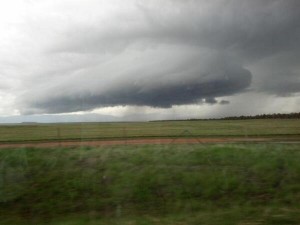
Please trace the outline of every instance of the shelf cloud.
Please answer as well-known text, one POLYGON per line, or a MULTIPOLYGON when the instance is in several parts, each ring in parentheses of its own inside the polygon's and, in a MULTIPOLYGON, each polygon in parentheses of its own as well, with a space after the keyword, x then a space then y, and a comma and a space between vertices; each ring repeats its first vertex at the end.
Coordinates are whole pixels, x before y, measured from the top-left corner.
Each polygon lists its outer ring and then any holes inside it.
POLYGON ((0 23, 0 32, 5 34, 0 40, 0 47, 5 50, 0 54, 0 76, 3 81, 0 88, 10 91, 14 98, 13 107, 23 114, 61 113, 93 110, 97 108, 112 106, 148 106, 156 108, 170 108, 176 105, 205 104, 226 106, 231 103, 230 98, 248 93, 259 93, 266 96, 294 96, 299 99, 300 87, 300 65, 298 61, 300 54, 300 2, 296 0, 215 0, 211 1, 193 0, 183 1, 175 0, 157 1, 122 0, 104 1, 55 0, 37 1, 25 1, 17 8, 12 5, 5 6, 19 15, 8 17, 0 23))
POLYGON ((96 107, 101 107, 123 105, 147 106, 167 108, 173 105, 194 104, 200 104, 204 100, 210 104, 218 102, 213 98, 236 94, 245 91, 251 82, 251 73, 247 70, 238 65, 232 64, 222 56, 218 56, 218 53, 205 53, 205 57, 191 49, 177 48, 172 47, 171 49, 162 50, 151 50, 151 52, 143 52, 142 57, 140 52, 132 52, 133 55, 138 54, 128 64, 125 69, 115 67, 130 58, 127 54, 125 59, 117 59, 105 65, 97 65, 92 69, 88 69, 80 71, 76 74, 70 74, 71 79, 63 80, 57 83, 53 86, 49 85, 47 80, 39 84, 40 86, 22 96, 22 102, 26 103, 25 108, 32 111, 24 111, 24 113, 54 113, 91 110, 96 107), (155 58, 158 51, 160 56, 166 59, 155 58), (99 76, 103 71, 107 71, 103 76, 99 76))

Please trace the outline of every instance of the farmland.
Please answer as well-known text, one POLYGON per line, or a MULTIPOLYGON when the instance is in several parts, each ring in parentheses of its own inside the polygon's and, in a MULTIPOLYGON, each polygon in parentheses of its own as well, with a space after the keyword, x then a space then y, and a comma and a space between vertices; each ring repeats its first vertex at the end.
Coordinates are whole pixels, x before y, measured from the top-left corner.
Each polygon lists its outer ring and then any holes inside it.
POLYGON ((176 121, 154 122, 124 123, 84 123, 62 124, 45 124, 19 125, 0 125, 0 143, 11 142, 45 141, 68 140, 97 140, 120 139, 153 138, 196 137, 261 137, 294 138, 298 139, 300 136, 300 119, 260 119, 256 120, 222 120, 200 121, 176 121))
POLYGON ((188 225, 205 224, 210 225, 253 224, 300 224, 300 146, 299 142, 300 130, 300 121, 295 119, 285 120, 268 119, 270 120, 200 121, 176 121, 133 123, 95 123, 8 125, 0 126, 0 140, 2 147, 0 151, 0 225, 23 225, 27 224, 44 225, 76 225, 91 224, 108 225, 112 224, 149 225, 173 224, 188 225), (209 143, 195 142, 191 144, 171 142, 159 142, 154 145, 146 140, 162 139, 169 140, 176 140, 180 138, 199 140, 210 139, 214 140, 264 138, 263 142, 229 142, 209 143), (58 141, 84 143, 72 146, 41 147, 41 142, 54 143, 58 141), (105 141, 119 141, 119 144, 101 145, 105 141), (89 140, 94 141, 94 145, 84 145, 89 140), (24 143, 30 143, 33 145, 25 147, 24 143), (139 145, 133 145, 134 141, 139 141, 139 145))

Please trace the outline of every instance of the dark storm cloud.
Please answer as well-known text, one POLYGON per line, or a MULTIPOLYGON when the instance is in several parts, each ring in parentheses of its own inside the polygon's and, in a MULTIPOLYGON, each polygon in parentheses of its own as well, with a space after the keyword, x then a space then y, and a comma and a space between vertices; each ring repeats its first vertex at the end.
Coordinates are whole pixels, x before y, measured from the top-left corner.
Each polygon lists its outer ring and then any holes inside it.
POLYGON ((216 104, 217 102, 218 101, 214 98, 205 98, 205 102, 209 104, 216 104))
POLYGON ((224 76, 211 81, 206 81, 202 82, 201 79, 187 83, 183 82, 171 85, 158 85, 150 89, 146 89, 142 86, 131 84, 124 84, 121 88, 113 89, 102 94, 93 94, 83 95, 79 98, 75 98, 72 96, 60 96, 57 98, 53 98, 49 97, 46 101, 42 102, 32 103, 32 106, 37 109, 44 109, 41 112, 55 113, 90 110, 96 107, 112 106, 121 105, 149 106, 165 108, 171 107, 172 105, 193 104, 199 103, 202 98, 205 98, 205 102, 211 104, 217 104, 215 97, 230 95, 238 93, 242 91, 249 86, 251 79, 251 74, 245 70, 237 70, 235 71, 230 71, 228 75, 224 74, 224 76))
POLYGON ((225 105, 230 103, 230 101, 226 100, 221 100, 220 103, 221 105, 225 105))
POLYGON ((297 41, 300 37, 300 2, 296 0, 233 0, 229 1, 225 0, 215 0, 208 3, 204 1, 167 1, 158 7, 152 4, 142 3, 137 4, 139 10, 133 15, 124 13, 120 13, 123 20, 118 20, 118 25, 104 24, 94 24, 90 26, 82 26, 70 28, 67 32, 66 39, 57 46, 57 51, 82 52, 110 52, 116 50, 121 50, 132 44, 139 42, 149 43, 155 45, 160 43, 189 45, 207 47, 219 50, 226 50, 235 54, 242 55, 244 60, 257 60, 272 55, 291 50, 299 49, 300 46, 297 41), (99 26, 104 26, 103 30, 99 31, 99 26), (75 38, 70 40, 70 36, 75 38))
MULTIPOLYGON (((107 15, 105 19, 96 16, 83 21, 66 18, 70 24, 57 35, 57 40, 46 47, 42 64, 55 66, 55 68, 36 70, 39 77, 48 76, 51 81, 41 79, 38 83, 35 75, 24 82, 26 89, 18 99, 22 113, 54 113, 90 110, 99 107, 122 105, 135 105, 167 108, 173 105, 195 104, 200 103, 216 104, 218 97, 237 95, 251 86, 251 90, 283 96, 300 92, 299 64, 295 57, 299 56, 300 22, 300 0, 250 0, 178 1, 130 1, 130 7, 121 7, 107 15), (55 56, 62 56, 58 61, 55 56)), ((224 99, 220 104, 229 104, 224 99)), ((102 6, 96 4, 95 8, 102 6)))
POLYGON ((123 105, 145 106, 168 108, 173 105, 192 104, 202 103, 202 99, 205 99, 205 103, 212 104, 217 104, 215 97, 219 97, 236 94, 244 91, 251 84, 251 73, 244 69, 235 65, 221 65, 221 62, 213 58, 213 63, 218 62, 219 64, 208 66, 208 61, 204 65, 186 69, 178 73, 178 71, 164 71, 165 74, 148 75, 151 71, 144 71, 145 75, 133 74, 126 76, 126 80, 115 81, 106 88, 102 85, 96 85, 94 88, 90 85, 90 92, 84 92, 77 96, 66 92, 55 91, 53 96, 48 96, 46 91, 46 97, 42 102, 40 100, 44 94, 43 90, 35 95, 37 97, 32 97, 30 104, 32 108, 28 111, 22 111, 27 114, 35 112, 44 113, 54 113, 90 110, 99 107, 123 105))

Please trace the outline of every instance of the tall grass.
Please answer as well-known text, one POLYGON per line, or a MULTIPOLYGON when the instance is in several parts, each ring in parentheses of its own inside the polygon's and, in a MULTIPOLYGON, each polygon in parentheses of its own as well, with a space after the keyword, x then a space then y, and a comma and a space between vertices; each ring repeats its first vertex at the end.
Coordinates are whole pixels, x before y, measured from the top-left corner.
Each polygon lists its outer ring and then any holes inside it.
POLYGON ((193 224, 238 224, 242 221, 251 222, 258 224, 299 224, 300 194, 300 152, 299 145, 259 144, 240 144, 230 145, 167 145, 125 146, 90 148, 68 148, 40 149, 32 148, 4 149, 0 151, 0 224, 43 224, 47 222, 55 224, 193 224))

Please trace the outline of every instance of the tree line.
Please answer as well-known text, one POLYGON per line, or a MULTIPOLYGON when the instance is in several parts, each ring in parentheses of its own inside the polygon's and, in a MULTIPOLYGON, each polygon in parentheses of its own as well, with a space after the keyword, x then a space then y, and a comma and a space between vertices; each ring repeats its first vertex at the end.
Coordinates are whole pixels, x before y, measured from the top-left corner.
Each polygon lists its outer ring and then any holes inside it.
POLYGON ((276 113, 272 114, 261 114, 253 116, 238 116, 226 117, 220 119, 229 120, 238 120, 255 119, 300 119, 300 113, 289 113, 287 114, 276 113))
POLYGON ((243 116, 245 115, 239 116, 234 116, 219 118, 200 119, 192 118, 193 119, 177 120, 161 120, 150 121, 148 122, 153 122, 172 121, 191 121, 210 120, 240 120, 259 119, 300 119, 300 112, 298 113, 290 113, 284 114, 280 113, 266 114, 262 114, 251 116, 243 116))

